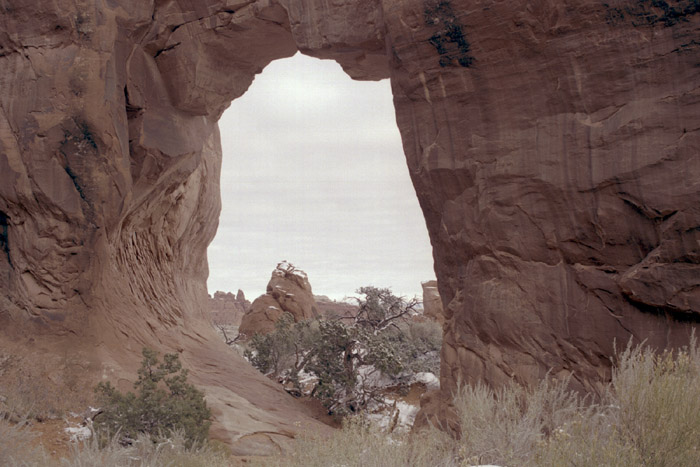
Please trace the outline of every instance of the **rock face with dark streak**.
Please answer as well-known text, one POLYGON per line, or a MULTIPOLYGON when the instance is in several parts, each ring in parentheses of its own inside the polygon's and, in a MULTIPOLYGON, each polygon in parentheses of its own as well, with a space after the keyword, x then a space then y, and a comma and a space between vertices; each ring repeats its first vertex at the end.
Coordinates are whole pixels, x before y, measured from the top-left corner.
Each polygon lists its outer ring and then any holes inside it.
POLYGON ((614 340, 623 345, 632 337, 658 347, 686 343, 692 324, 700 321, 700 47, 700 12, 695 1, 668 2, 670 11, 651 6, 650 2, 452 2, 414 1, 384 11, 392 53, 392 82, 398 121, 413 182, 423 208, 434 249, 438 280, 447 322, 443 348, 442 387, 450 392, 458 379, 499 384, 511 379, 533 384, 549 370, 555 376, 573 375, 574 383, 591 390, 607 376, 614 340))
POLYGON ((633 1, 359 0, 340 2, 273 0, 55 0, 44 2, 0 1, 0 348, 34 358, 38 374, 57 387, 86 388, 100 377, 133 378, 142 345, 178 351, 215 410, 215 436, 227 439, 238 453, 271 451, 299 430, 297 422, 319 428, 296 403, 219 343, 199 304, 206 298, 206 248, 217 228, 221 152, 216 121, 231 100, 243 94, 253 79, 270 61, 300 51, 318 57, 335 59, 356 79, 390 78, 408 166, 429 229, 446 320, 441 385, 448 392, 458 379, 499 384, 511 379, 533 384, 548 371, 592 390, 607 374, 614 339, 623 344, 632 337, 660 348, 684 343, 700 315, 700 11, 697 0, 633 1), (70 382, 55 376, 60 372, 85 376, 70 382))

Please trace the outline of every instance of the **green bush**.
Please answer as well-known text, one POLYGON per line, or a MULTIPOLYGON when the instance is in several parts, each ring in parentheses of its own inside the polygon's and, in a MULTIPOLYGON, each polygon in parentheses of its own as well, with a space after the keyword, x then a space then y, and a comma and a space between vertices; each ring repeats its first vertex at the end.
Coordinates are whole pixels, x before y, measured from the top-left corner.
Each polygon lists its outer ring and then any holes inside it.
POLYGON ((394 346, 381 335, 375 335, 362 327, 348 325, 340 321, 313 320, 295 323, 292 316, 287 313, 277 323, 273 332, 266 335, 254 335, 244 356, 261 372, 286 384, 291 383, 296 393, 300 395, 299 375, 304 372, 318 378, 311 395, 319 399, 334 415, 360 411, 369 401, 378 398, 378 393, 371 386, 358 384, 358 375, 361 367, 371 365, 378 371, 390 376, 398 374, 403 368, 394 346))
POLYGON ((320 337, 318 323, 311 321, 302 321, 295 324, 293 316, 289 313, 284 313, 275 324, 274 332, 265 335, 255 334, 248 345, 250 347, 244 351, 244 355, 258 370, 267 375, 276 376, 283 372, 291 372, 296 373, 304 367, 307 359, 311 357, 309 350, 320 337))
POLYGON ((386 328, 381 335, 395 351, 399 357, 404 369, 411 373, 430 372, 439 377, 440 371, 440 351, 442 343, 442 328, 436 321, 407 321, 399 322, 394 326, 386 328))
POLYGON ((106 439, 118 433, 122 444, 129 444, 141 434, 156 437, 168 436, 177 431, 181 431, 188 445, 206 440, 210 426, 211 413, 205 402, 203 393, 187 382, 187 370, 183 369, 176 354, 165 354, 163 363, 159 362, 157 352, 144 348, 142 365, 138 372, 138 378, 134 385, 135 393, 122 394, 108 382, 100 382, 95 389, 101 410, 94 420, 95 431, 102 439, 106 439))
POLYGON ((276 322, 274 331, 266 335, 254 335, 244 355, 261 372, 284 383, 290 392, 302 394, 298 376, 304 372, 318 379, 311 395, 321 400, 331 413, 341 415, 364 410, 371 401, 383 401, 382 387, 376 385, 379 375, 393 379, 395 384, 401 384, 400 376, 402 372, 439 371, 439 350, 441 343, 441 330, 418 323, 411 323, 405 319, 414 314, 418 300, 407 301, 391 294, 390 290, 373 287, 363 287, 357 291, 365 297, 357 299, 359 312, 349 323, 342 320, 319 320, 295 322, 291 314, 286 313, 276 322))

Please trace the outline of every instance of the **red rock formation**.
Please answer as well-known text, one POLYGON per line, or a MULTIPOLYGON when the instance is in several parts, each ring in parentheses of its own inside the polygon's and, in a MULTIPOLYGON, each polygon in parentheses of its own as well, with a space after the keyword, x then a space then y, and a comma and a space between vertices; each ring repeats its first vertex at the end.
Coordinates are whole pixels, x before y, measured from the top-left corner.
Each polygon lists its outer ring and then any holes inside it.
POLYGON ((296 268, 291 263, 281 262, 276 267, 266 288, 266 294, 262 295, 256 299, 243 317, 239 329, 239 333, 247 338, 252 337, 255 333, 265 334, 274 330, 274 326, 278 319, 285 313, 291 313, 295 321, 311 319, 320 316, 306 273, 296 268))
POLYGON ((216 120, 270 60, 292 55, 298 48, 311 55, 337 59, 352 77, 367 79, 391 78, 397 115, 409 169, 428 226, 446 318, 441 387, 449 392, 458 377, 498 384, 512 378, 531 384, 550 370, 557 376, 572 374, 581 387, 592 388, 606 375, 614 339, 624 344, 631 337, 661 348, 684 342, 700 311, 700 121, 699 12, 695 1, 641 2, 628 0, 502 1, 493 0, 307 1, 158 0, 57 0, 50 2, 13 1, 0 6, 0 321, 2 349, 32 355, 59 388, 70 385, 56 376, 63 367, 94 382, 97 376, 133 377, 142 344, 178 350, 215 409, 217 436, 226 435, 240 453, 273 447, 297 431, 294 421, 308 421, 293 402, 219 343, 198 304, 206 297, 206 247, 215 233, 219 208, 218 176, 221 154, 216 120))
POLYGON ((209 296, 206 303, 212 322, 216 325, 224 325, 239 326, 243 316, 252 304, 246 299, 243 291, 239 289, 236 295, 220 291, 215 292, 213 297, 209 296))
POLYGON ((342 319, 348 322, 353 321, 359 309, 357 305, 343 301, 332 300, 328 297, 323 295, 314 295, 314 299, 316 303, 322 318, 331 320, 342 319))
POLYGON ((421 283, 423 292, 423 314, 441 324, 444 324, 444 313, 441 298, 439 294, 437 281, 433 280, 431 281, 426 281, 421 283))
POLYGON ((206 297, 206 248, 215 234, 220 207, 219 178, 221 151, 216 120, 232 99, 244 93, 256 75, 272 59, 293 55, 296 50, 284 8, 275 2, 189 1, 155 1, 67 0, 41 3, 20 0, 0 5, 0 221, 0 288, 0 347, 4 352, 30 355, 43 385, 86 391, 101 377, 117 380, 126 388, 134 377, 143 345, 180 352, 194 383, 204 391, 216 417, 212 435, 229 441, 240 454, 274 450, 303 426, 322 427, 304 414, 304 408, 233 353, 214 333, 205 310, 200 307, 206 297), (79 374, 75 381, 64 381, 62 374, 79 374))
POLYGON ((670 11, 642 2, 553 1, 522 2, 408 1, 384 9, 392 55, 392 82, 399 125, 410 170, 426 218, 434 250, 438 280, 447 320, 443 352, 442 387, 450 391, 458 379, 499 384, 512 378, 532 384, 550 370, 556 377, 570 374, 579 385, 592 389, 606 376, 614 339, 622 345, 632 338, 660 347, 686 342, 692 324, 700 319, 700 184, 700 99, 697 34, 700 30, 700 14, 686 1, 668 2, 670 11))

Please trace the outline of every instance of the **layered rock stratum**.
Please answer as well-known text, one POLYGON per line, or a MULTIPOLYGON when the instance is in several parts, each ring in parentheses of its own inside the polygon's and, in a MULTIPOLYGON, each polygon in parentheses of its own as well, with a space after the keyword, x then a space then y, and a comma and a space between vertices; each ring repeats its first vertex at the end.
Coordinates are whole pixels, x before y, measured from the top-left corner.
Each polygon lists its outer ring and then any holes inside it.
POLYGON ((216 119, 270 61, 300 52, 337 61, 355 79, 391 79, 397 118, 409 170, 429 231, 445 319, 441 388, 448 393, 459 379, 497 385, 513 379, 530 385, 549 372, 591 391, 608 375, 613 342, 642 341, 661 349, 685 343, 700 314, 700 7, 695 0, 653 1, 341 0, 334 2, 282 0, 53 0, 44 2, 0 1, 0 345, 5 354, 21 354, 41 382, 77 394, 101 377, 132 379, 142 345, 178 351, 215 409, 215 436, 227 439, 238 453, 272 451, 306 424, 319 428, 292 400, 219 343, 200 305, 206 297, 206 248, 217 229, 221 151, 216 119))

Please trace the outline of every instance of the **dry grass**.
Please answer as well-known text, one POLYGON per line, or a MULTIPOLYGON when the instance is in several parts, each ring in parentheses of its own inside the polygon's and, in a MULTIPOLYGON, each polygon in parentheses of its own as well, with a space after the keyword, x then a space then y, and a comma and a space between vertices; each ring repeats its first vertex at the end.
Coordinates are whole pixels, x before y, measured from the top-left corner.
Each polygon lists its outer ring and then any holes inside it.
POLYGON ((10 353, 0 353, 0 413, 14 421, 24 418, 40 420, 59 419, 65 414, 80 407, 86 407, 92 395, 92 389, 84 376, 84 367, 72 360, 60 364, 59 371, 54 365, 58 362, 49 360, 38 362, 31 357, 10 353))
POLYGON ((156 443, 146 436, 141 436, 130 446, 124 447, 119 444, 116 439, 104 446, 94 440, 85 444, 76 446, 71 456, 67 459, 63 459, 60 465, 67 467, 91 467, 95 466, 116 467, 156 467, 160 466, 179 467, 222 467, 230 465, 228 453, 208 445, 185 448, 186 441, 182 433, 175 433, 171 438, 163 442, 156 443))
POLYGON ((5 466, 40 466, 49 465, 50 461, 46 453, 41 449, 36 447, 34 441, 35 436, 29 428, 26 420, 21 420, 18 422, 11 422, 0 417, 0 465, 5 466))
POLYGON ((344 427, 325 439, 302 438, 297 440, 293 452, 279 458, 259 460, 251 465, 266 466, 291 467, 365 466, 400 467, 414 465, 448 465, 451 458, 451 440, 444 434, 435 430, 421 434, 421 442, 414 442, 409 435, 388 435, 359 418, 347 419, 344 427))
POLYGON ((462 435, 459 444, 460 457, 474 464, 531 465, 543 440, 578 413, 585 413, 586 409, 583 403, 576 394, 567 390, 568 382, 555 383, 545 380, 537 388, 529 389, 515 385, 496 391, 481 385, 462 387, 454 400, 462 435))
POLYGON ((213 445, 195 446, 187 449, 182 434, 175 433, 171 438, 163 442, 156 443, 146 436, 140 437, 129 446, 122 446, 115 439, 102 447, 95 437, 88 442, 74 444, 71 454, 61 459, 51 458, 43 449, 34 442, 35 435, 27 423, 16 423, 0 419, 0 465, 11 467, 43 467, 47 466, 76 467, 158 467, 162 466, 177 467, 223 467, 231 465, 230 453, 213 445))
POLYGON ((693 337, 689 346, 679 352, 658 354, 641 347, 629 348, 618 354, 613 379, 601 401, 593 404, 566 389, 566 383, 543 382, 538 388, 528 389, 515 385, 495 391, 483 386, 463 387, 455 397, 454 402, 462 434, 459 440, 448 438, 434 430, 428 430, 410 437, 399 438, 382 433, 359 422, 350 423, 332 437, 325 440, 302 439, 298 441, 291 457, 269 461, 261 465, 320 466, 467 466, 485 464, 508 466, 683 466, 700 465, 700 351, 693 337))
MULTIPOLYGON (((454 401, 463 434, 458 441, 436 430, 428 430, 412 435, 388 435, 358 419, 348 421, 345 426, 326 439, 302 438, 296 441, 292 452, 283 457, 260 460, 258 465, 299 466, 391 467, 396 466, 465 466, 489 463, 505 466, 630 466, 663 467, 700 465, 700 352, 694 338, 688 347, 678 352, 658 354, 643 348, 627 348, 618 355, 612 381, 600 403, 590 404, 565 389, 565 385, 545 382, 533 390, 515 386, 494 391, 482 386, 461 388, 454 401)), ((146 438, 141 438, 127 448, 113 442, 102 448, 93 442, 75 448, 72 454, 57 464, 64 466, 208 466, 229 465, 231 460, 227 453, 208 446, 186 450, 183 440, 176 437, 168 442, 156 444, 146 438)), ((51 465, 51 460, 33 444, 26 424, 0 419, 0 465, 17 466, 51 465)))

